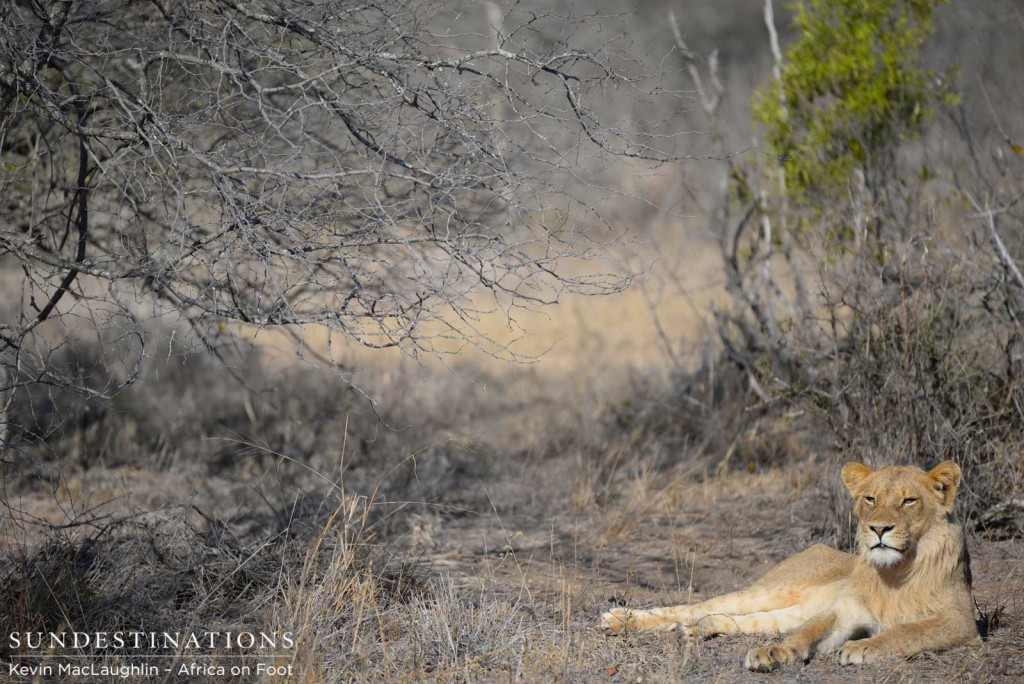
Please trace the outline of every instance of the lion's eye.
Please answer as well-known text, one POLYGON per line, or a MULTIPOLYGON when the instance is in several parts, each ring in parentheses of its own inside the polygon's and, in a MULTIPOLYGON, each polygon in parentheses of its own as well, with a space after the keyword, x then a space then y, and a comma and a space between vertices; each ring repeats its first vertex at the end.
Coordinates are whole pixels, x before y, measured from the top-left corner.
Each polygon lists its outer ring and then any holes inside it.
POLYGON ((875 504, 875 498, 870 496, 865 496, 864 499, 867 505, 872 506, 875 504))
POLYGON ((906 506, 905 507, 914 505, 918 502, 918 498, 905 498, 902 502, 902 506, 906 506))

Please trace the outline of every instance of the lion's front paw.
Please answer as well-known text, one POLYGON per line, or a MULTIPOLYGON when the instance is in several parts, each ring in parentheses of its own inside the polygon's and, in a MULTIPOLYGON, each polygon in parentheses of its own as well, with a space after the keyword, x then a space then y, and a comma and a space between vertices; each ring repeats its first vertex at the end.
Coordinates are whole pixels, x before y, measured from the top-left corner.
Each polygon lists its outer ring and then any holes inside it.
POLYGON ((846 643, 840 650, 838 654, 839 665, 853 665, 870 664, 875 663, 883 659, 885 653, 879 648, 865 641, 852 641, 846 643))
POLYGON ((760 647, 749 650, 745 659, 745 667, 749 670, 761 672, 768 672, 780 665, 785 665, 805 660, 795 648, 782 645, 774 645, 767 647, 760 647))
POLYGON ((633 630, 637 629, 637 622, 633 615, 634 611, 624 608, 618 607, 604 613, 601 617, 601 627, 606 635, 618 635, 633 630))

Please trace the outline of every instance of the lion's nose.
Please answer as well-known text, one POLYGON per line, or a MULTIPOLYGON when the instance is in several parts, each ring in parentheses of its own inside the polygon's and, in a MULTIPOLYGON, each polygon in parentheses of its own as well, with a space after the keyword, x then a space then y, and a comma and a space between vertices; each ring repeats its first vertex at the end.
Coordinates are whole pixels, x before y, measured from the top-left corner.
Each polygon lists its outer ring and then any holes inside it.
POLYGON ((876 533, 878 539, 881 540, 884 534, 895 528, 891 525, 887 526, 881 526, 869 525, 869 528, 876 533))

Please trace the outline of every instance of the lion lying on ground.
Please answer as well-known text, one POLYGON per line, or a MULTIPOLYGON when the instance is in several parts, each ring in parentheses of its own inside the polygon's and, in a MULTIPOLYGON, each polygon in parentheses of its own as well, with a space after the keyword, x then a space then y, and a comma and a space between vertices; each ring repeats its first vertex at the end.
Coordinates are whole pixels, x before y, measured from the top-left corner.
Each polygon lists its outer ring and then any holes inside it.
POLYGON ((895 466, 875 471, 860 463, 848 463, 842 470, 842 479, 855 501, 859 552, 855 556, 819 544, 779 563, 749 588, 692 605, 646 610, 615 609, 602 615, 602 624, 608 635, 633 630, 685 630, 689 638, 704 637, 720 634, 788 634, 779 645, 750 649, 744 663, 750 670, 767 671, 781 665, 809 660, 813 653, 837 652, 842 665, 872 663, 884 657, 902 657, 980 642, 972 606, 969 558, 961 528, 948 522, 961 474, 959 466, 946 460, 927 473, 916 467, 895 466))

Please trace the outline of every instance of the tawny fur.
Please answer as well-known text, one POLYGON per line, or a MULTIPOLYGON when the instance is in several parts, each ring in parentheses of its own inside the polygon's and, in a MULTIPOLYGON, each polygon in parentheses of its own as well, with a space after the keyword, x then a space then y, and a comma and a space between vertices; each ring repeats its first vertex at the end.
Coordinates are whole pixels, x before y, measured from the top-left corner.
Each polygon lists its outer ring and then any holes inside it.
POLYGON ((969 559, 962 530, 948 521, 960 479, 960 467, 947 460, 927 473, 916 467, 895 466, 876 471, 856 462, 845 465, 842 477, 854 500, 858 523, 858 555, 847 554, 819 544, 779 563, 749 588, 696 604, 646 610, 614 609, 602 616, 602 626, 609 635, 632 630, 681 630, 693 638, 728 633, 788 634, 781 644, 749 650, 745 663, 748 669, 766 671, 783 664, 808 660, 815 652, 837 652, 840 664, 872 663, 884 657, 902 657, 979 642, 971 596, 969 559))

